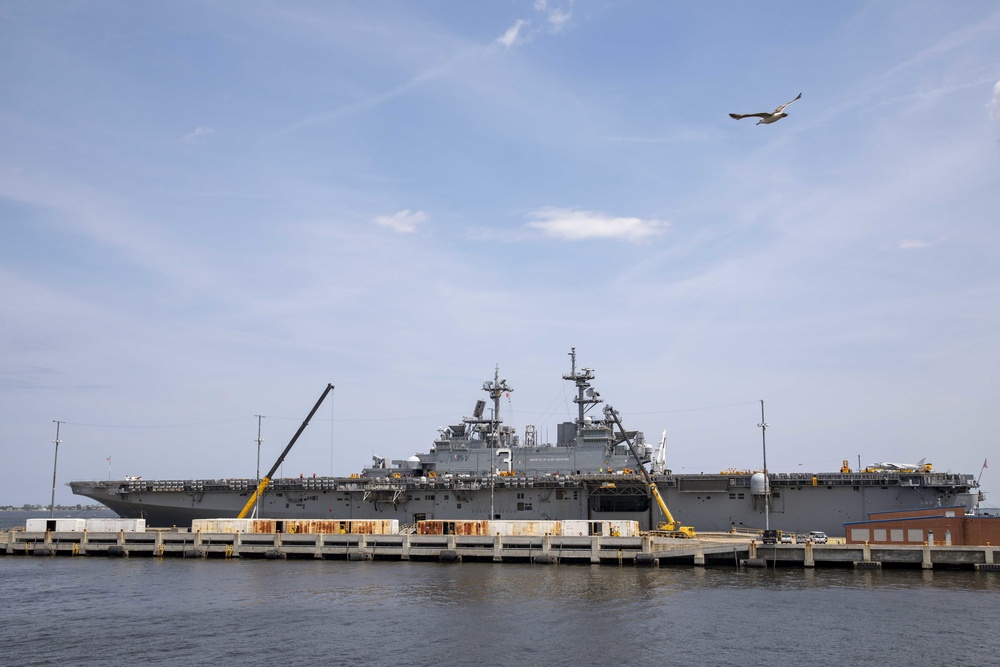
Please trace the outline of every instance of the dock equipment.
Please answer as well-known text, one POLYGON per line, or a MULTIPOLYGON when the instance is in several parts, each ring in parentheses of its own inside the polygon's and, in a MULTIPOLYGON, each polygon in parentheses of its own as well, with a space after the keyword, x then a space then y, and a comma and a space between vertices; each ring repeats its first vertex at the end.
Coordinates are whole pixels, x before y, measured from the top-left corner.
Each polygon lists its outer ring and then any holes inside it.
POLYGON ((308 425, 310 421, 331 390, 335 389, 333 384, 328 384, 319 399, 304 420, 297 431, 277 459, 272 467, 267 474, 261 479, 259 484, 237 517, 241 519, 246 518, 254 506, 258 498, 262 495, 272 478, 299 437, 308 425))
POLYGON ((693 527, 681 525, 673 516, 661 496, 655 483, 643 464, 636 448, 622 424, 618 413, 611 405, 605 405, 604 410, 606 418, 614 421, 637 463, 638 467, 646 482, 650 491, 666 521, 658 524, 654 532, 668 537, 685 538, 693 538, 698 537, 693 527))

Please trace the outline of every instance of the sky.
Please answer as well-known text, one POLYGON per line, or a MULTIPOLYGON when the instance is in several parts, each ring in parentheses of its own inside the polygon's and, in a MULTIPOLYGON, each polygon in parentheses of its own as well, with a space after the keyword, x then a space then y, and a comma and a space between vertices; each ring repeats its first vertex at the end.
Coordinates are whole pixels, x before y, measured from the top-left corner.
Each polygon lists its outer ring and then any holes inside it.
POLYGON ((596 374, 594 388, 652 443, 667 431, 667 465, 677 473, 762 468, 762 400, 771 472, 820 472, 882 461, 930 461, 937 470, 981 475, 988 505, 1000 505, 997 406, 1000 402, 1000 10, 993 0, 958 2, 714 3, 565 0, 381 2, 0 2, 0 460, 5 471, 0 504, 49 503, 55 458, 58 504, 85 502, 65 485, 72 480, 255 477, 260 424, 262 470, 270 467, 329 382, 336 386, 278 472, 285 476, 359 473, 376 455, 398 460, 428 449, 440 428, 470 414, 495 371, 514 389, 501 403, 502 418, 520 433, 533 424, 541 441, 554 441, 558 424, 575 416, 569 352, 596 374), (769 111, 801 94, 776 124, 728 115, 769 111))

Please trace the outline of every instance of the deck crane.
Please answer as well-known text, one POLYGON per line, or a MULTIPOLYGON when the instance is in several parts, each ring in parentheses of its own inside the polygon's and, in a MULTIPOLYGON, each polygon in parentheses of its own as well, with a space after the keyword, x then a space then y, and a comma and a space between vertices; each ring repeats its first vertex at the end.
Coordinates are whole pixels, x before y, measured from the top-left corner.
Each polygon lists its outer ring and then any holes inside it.
POLYGON ((622 424, 618 412, 609 405, 605 405, 604 410, 606 419, 615 423, 621 432, 623 437, 638 465, 639 469, 644 477, 649 489, 666 521, 658 524, 655 531, 670 537, 683 538, 693 538, 697 537, 694 527, 681 525, 672 515, 659 492, 655 483, 643 464, 636 448, 622 424))
POLYGON ((329 383, 317 402, 302 423, 299 428, 278 458, 268 473, 260 481, 258 486, 251 495, 248 501, 236 518, 244 519, 250 513, 259 497, 262 496, 273 476, 280 466, 291 449, 327 396, 335 387, 329 383))
POLYGON ((659 474, 664 474, 666 471, 666 443, 667 431, 663 430, 660 441, 653 458, 651 466, 653 472, 659 474))

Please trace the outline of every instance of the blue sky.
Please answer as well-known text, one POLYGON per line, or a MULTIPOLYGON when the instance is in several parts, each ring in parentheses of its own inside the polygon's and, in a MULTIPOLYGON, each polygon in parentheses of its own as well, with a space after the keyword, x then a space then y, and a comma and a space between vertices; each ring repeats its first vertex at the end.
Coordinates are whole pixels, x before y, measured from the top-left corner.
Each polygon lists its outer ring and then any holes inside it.
MULTIPOLYGON (((1000 303, 1000 11, 995 2, 682 3, 511 1, 502 2, 0 3, 0 455, 8 472, 0 503, 48 502, 56 420, 62 420, 57 502, 77 502, 63 483, 74 479, 254 476, 258 414, 263 415, 263 468, 268 468, 328 382, 337 387, 284 465, 284 475, 357 473, 376 454, 398 459, 428 448, 438 428, 469 414, 496 365, 515 390, 502 408, 519 433, 533 423, 544 441, 572 414, 568 351, 574 346, 603 396, 652 441, 668 430, 668 467, 685 472, 760 467, 760 399, 765 401, 771 471, 836 471, 842 461, 932 461, 937 469, 974 473, 997 452, 1000 303), (802 93, 784 119, 768 126, 727 115, 771 110, 802 93)), ((997 487, 988 468, 982 486, 997 487)))

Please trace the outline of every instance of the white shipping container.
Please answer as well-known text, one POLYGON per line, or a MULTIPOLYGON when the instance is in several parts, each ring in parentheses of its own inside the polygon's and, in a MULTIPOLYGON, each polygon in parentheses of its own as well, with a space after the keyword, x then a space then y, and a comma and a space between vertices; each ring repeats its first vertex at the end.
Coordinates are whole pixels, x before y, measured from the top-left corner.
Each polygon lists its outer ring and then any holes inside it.
POLYGON ((52 519, 40 518, 34 518, 26 520, 26 532, 44 532, 48 531, 59 532, 83 532, 86 528, 86 520, 81 518, 56 518, 52 519))
POLYGON ((86 530, 89 532, 145 532, 145 519, 109 518, 92 518, 86 520, 86 530))
POLYGON ((630 520, 562 520, 562 534, 569 536, 611 536, 632 537, 640 535, 638 522, 630 520))
POLYGON ((231 533, 274 532, 273 521, 264 521, 253 519, 219 518, 221 519, 193 519, 190 532, 231 533))
POLYGON ((493 520, 488 522, 490 535, 498 534, 502 536, 532 536, 557 535, 561 534, 559 522, 550 520, 493 520))

